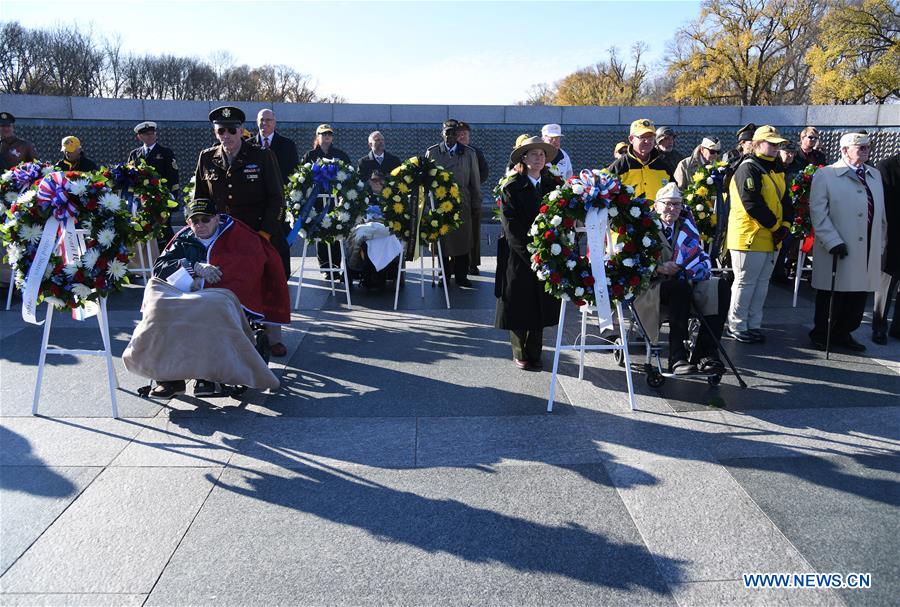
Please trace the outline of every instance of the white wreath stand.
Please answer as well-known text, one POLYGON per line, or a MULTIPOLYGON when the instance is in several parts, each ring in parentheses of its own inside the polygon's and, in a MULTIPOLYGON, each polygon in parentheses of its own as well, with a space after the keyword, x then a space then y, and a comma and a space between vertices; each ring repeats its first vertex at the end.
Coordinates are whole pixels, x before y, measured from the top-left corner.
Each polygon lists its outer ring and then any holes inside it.
MULTIPOLYGON (((401 277, 403 273, 407 273, 418 272, 420 280, 421 296, 424 301, 425 295, 425 282, 426 270, 424 266, 424 255, 419 254, 419 266, 418 270, 406 268, 404 264, 406 257, 407 246, 411 243, 403 242, 403 246, 398 263, 398 269, 395 284, 394 310, 397 311, 401 277)), ((430 270, 432 275, 432 285, 434 285, 437 277, 440 277, 444 292, 447 309, 450 309, 450 304, 448 287, 445 269, 443 263, 443 257, 440 239, 436 240, 437 250, 437 261, 432 253, 432 262, 430 270)), ((428 194, 430 209, 434 211, 434 200, 430 191, 428 194)))
MULTIPOLYGON (((44 324, 32 409, 32 415, 37 415, 38 411, 42 381, 47 355, 74 355, 101 356, 106 359, 108 385, 113 418, 119 418, 116 395, 115 393, 118 388, 116 373, 113 365, 107 307, 107 297, 101 297, 98 308, 97 319, 103 343, 103 350, 68 349, 49 345, 49 340, 54 310, 53 305, 47 303, 47 312, 44 324)), ((80 247, 84 250, 84 230, 76 230, 80 247)))
POLYGON ((804 251, 798 249, 798 255, 795 273, 793 297, 793 301, 792 306, 796 309, 797 305, 798 296, 802 274, 804 272, 812 272, 812 267, 808 268, 804 267, 807 255, 804 251))
MULTIPOLYGON (((348 309, 352 309, 349 280, 346 265, 346 252, 343 237, 336 240, 339 244, 341 252, 341 262, 339 268, 334 268, 331 250, 331 246, 327 246, 329 268, 321 268, 317 271, 328 274, 331 279, 335 273, 341 273, 343 277, 343 289, 335 289, 333 279, 329 280, 330 284, 331 295, 335 297, 336 291, 343 291, 346 296, 347 305, 348 309)), ((294 310, 298 310, 300 305, 300 298, 304 280, 306 254, 309 246, 310 240, 305 240, 304 243, 303 253, 294 304, 294 310)), ((320 238, 311 240, 318 245, 320 242, 320 238)))
POLYGON ((147 241, 137 243, 135 247, 139 258, 139 267, 135 268, 130 268, 128 272, 136 274, 140 273, 142 279, 146 285, 149 279, 152 275, 153 267, 153 257, 149 238, 147 241))

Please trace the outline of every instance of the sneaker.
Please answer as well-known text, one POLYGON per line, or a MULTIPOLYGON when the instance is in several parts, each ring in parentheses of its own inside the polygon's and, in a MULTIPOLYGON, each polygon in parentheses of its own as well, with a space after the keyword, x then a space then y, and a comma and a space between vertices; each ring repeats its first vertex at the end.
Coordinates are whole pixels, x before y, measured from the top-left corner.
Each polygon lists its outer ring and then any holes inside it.
POLYGON ((152 398, 169 399, 176 395, 185 394, 186 385, 184 380, 177 380, 175 381, 164 381, 158 382, 156 386, 151 390, 149 391, 148 396, 152 398))
POLYGON ((755 337, 759 343, 763 343, 766 341, 766 337, 761 329, 748 329, 747 333, 749 333, 755 337))
POLYGON ((196 380, 195 387, 193 392, 194 396, 211 396, 217 393, 217 384, 214 382, 206 380, 196 380))
POLYGON ((723 331, 723 336, 728 337, 740 342, 749 344, 754 343, 759 343, 760 339, 749 331, 735 331, 726 326, 723 331))

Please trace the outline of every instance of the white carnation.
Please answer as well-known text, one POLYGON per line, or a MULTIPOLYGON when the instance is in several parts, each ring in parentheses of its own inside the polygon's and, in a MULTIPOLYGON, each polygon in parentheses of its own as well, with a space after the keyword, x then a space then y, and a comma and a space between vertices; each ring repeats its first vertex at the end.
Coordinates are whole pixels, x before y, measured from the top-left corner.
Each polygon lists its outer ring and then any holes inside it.
POLYGON ((614 252, 616 253, 620 253, 623 251, 624 247, 624 243, 620 242, 619 242, 615 244, 614 248, 614 252))
POLYGON ((123 278, 127 271, 127 265, 115 258, 113 261, 109 263, 107 270, 107 274, 111 277, 117 280, 123 278))
POLYGON ((572 188, 573 193, 577 195, 580 195, 584 193, 584 187, 580 184, 575 184, 572 188))
POLYGON ((560 225, 561 224, 563 220, 561 216, 558 215, 551 217, 550 224, 555 227, 560 225))
POLYGON ((89 270, 93 269, 99 257, 99 251, 95 248, 91 248, 86 251, 81 259, 82 266, 89 270))
POLYGON ((640 216, 641 215, 641 211, 640 207, 634 206, 632 206, 630 210, 631 217, 632 216, 636 218, 640 216))
POLYGON ((342 223, 343 222, 349 221, 350 217, 350 214, 346 212, 341 212, 339 215, 339 219, 342 223))
POLYGON ((7 254, 10 265, 15 265, 21 258, 24 253, 25 249, 21 245, 17 244, 11 244, 7 249, 7 254))
POLYGON ((3 173, 0 177, 3 181, 9 182, 12 181, 13 176, 13 172, 8 170, 3 173))
POLYGON ((566 267, 571 270, 572 268, 573 270, 576 265, 576 261, 571 259, 566 261, 566 267))
POLYGON ((565 292, 561 294, 561 299, 564 301, 571 301, 571 297, 566 293, 565 292))
POLYGON ((562 247, 557 243, 555 243, 551 245, 550 251, 552 255, 559 255, 562 251, 562 247))
POLYGON ((67 188, 73 195, 78 196, 82 195, 86 190, 88 184, 86 180, 82 179, 67 182, 67 188))
POLYGON ((608 213, 609 217, 616 217, 619 213, 617 208, 615 207, 611 207, 608 209, 608 213))
POLYGON ((712 185, 714 184, 714 180, 712 177, 708 177, 706 181, 706 182, 708 185, 712 185))
POLYGON ((581 297, 584 293, 584 288, 579 286, 575 289, 574 293, 576 297, 581 297))
POLYGON ((592 169, 592 174, 599 177, 600 175, 601 177, 601 171, 598 169, 592 169))
POLYGON ((652 244, 652 240, 647 236, 643 236, 642 243, 645 248, 649 248, 652 244))
POLYGON ((332 221, 330 217, 326 216, 327 217, 324 217, 320 225, 324 228, 328 228, 332 225, 332 221))
POLYGON ((532 224, 532 225, 529 231, 529 235, 533 236, 537 235, 539 230, 536 224, 532 224))
POLYGON ((559 190, 553 190, 549 195, 549 200, 554 201, 559 198, 560 194, 559 190))
POLYGON ((101 206, 111 211, 118 211, 122 205, 122 201, 120 197, 114 193, 110 192, 107 192, 100 197, 99 202, 101 206))
POLYGON ((337 181, 342 182, 346 180, 347 178, 347 173, 343 171, 338 171, 336 175, 336 177, 337 181))
POLYGON ((109 228, 103 228, 99 233, 97 237, 98 243, 104 248, 108 248, 112 244, 115 239, 116 235, 115 231, 109 228))
POLYGON ((358 192, 355 190, 349 190, 346 195, 346 199, 352 201, 352 200, 356 200, 358 197, 358 192))
POLYGON ((86 285, 82 283, 76 283, 72 285, 72 291, 75 296, 79 299, 85 299, 92 293, 92 289, 86 285))
POLYGON ((622 262, 623 265, 627 267, 633 267, 635 264, 635 259, 631 257, 627 257, 629 258, 625 258, 622 262))
POLYGON ((302 193, 298 190, 295 189, 290 191, 290 197, 291 201, 295 202, 299 202, 300 201, 302 197, 302 193))
POLYGON ((699 204, 695 206, 695 210, 697 211, 701 211, 704 210, 704 206, 701 204, 699 204))
POLYGON ((305 239, 307 238, 307 234, 306 230, 302 229, 299 232, 299 236, 300 234, 301 238, 305 239))

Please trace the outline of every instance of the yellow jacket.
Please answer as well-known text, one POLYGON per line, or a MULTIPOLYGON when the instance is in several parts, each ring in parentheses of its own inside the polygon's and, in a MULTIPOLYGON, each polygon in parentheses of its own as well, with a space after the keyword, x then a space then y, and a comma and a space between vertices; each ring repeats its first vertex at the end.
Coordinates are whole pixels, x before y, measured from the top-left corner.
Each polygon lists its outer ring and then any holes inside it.
POLYGON ((783 170, 774 158, 758 155, 752 155, 745 158, 737 168, 729 186, 729 195, 730 207, 727 230, 726 247, 731 250, 772 252, 776 249, 773 234, 783 226, 789 228, 792 220, 792 209, 783 170))

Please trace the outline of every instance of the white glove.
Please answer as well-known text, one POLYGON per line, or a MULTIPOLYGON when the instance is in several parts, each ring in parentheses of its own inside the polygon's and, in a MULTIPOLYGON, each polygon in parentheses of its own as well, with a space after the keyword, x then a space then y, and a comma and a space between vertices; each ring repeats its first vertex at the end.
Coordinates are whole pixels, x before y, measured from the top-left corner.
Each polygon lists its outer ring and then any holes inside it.
POLYGON ((200 277, 210 284, 215 284, 222 278, 222 272, 218 267, 210 264, 199 262, 194 263, 194 271, 195 275, 200 277))

